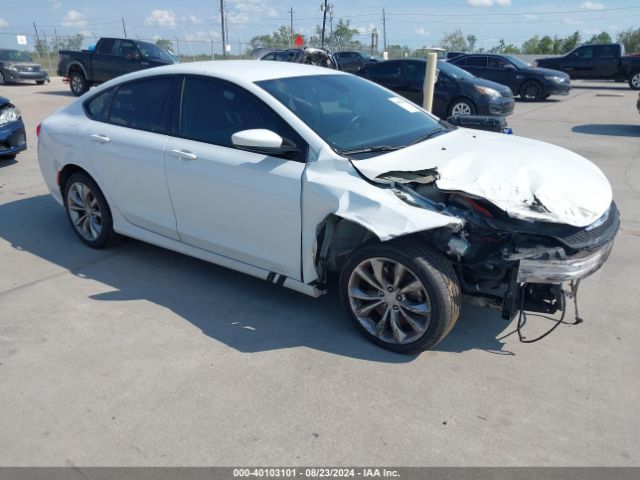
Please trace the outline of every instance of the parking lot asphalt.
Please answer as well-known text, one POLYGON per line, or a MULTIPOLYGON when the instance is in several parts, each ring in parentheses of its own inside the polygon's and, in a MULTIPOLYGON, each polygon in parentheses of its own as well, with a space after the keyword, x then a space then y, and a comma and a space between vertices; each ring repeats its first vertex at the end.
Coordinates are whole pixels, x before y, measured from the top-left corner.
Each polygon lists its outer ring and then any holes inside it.
MULTIPOLYGON (((467 308, 450 336, 433 350, 417 356, 398 356, 372 345, 354 330, 334 295, 314 299, 220 267, 131 240, 107 250, 95 251, 80 244, 67 222, 63 209, 48 195, 37 164, 35 126, 50 113, 74 100, 59 78, 45 86, 0 86, 0 92, 20 107, 28 130, 29 149, 12 162, 0 162, 0 466, 215 465, 591 466, 637 466, 640 462, 640 332, 638 316, 640 309, 640 121, 635 102, 638 95, 625 84, 575 82, 571 95, 531 104, 519 102, 509 122, 516 133, 564 146, 593 160, 611 180, 623 221, 612 256, 603 269, 584 282, 580 292, 581 326, 562 326, 543 341, 528 345, 519 343, 513 326, 488 309, 467 308)), ((531 319, 526 328, 530 337, 550 327, 549 321, 531 319)))

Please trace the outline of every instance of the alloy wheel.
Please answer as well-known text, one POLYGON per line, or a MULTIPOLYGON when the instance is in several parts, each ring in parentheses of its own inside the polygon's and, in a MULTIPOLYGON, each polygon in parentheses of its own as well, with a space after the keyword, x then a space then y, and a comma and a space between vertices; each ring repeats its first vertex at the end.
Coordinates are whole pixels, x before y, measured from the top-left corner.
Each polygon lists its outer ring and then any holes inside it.
POLYGON ((541 95, 540 94, 540 87, 535 83, 531 83, 525 86, 524 93, 525 99, 530 100, 534 100, 538 99, 541 95))
POLYGON ((632 86, 637 89, 640 89, 640 72, 638 72, 632 77, 631 82, 632 86))
POLYGON ((83 79, 79 76, 81 75, 74 75, 71 80, 71 86, 72 90, 76 93, 81 92, 83 88, 83 79))
POLYGON ((79 234, 85 239, 89 241, 94 241, 98 239, 102 231, 102 214, 98 200, 95 195, 88 186, 80 182, 75 182, 69 187, 67 195, 67 208, 74 227, 79 234))
POLYGON ((452 115, 471 115, 472 113, 471 108, 467 103, 463 102, 458 102, 460 103, 456 103, 452 108, 452 112, 451 110, 452 115))
POLYGON ((348 284, 348 293, 350 306, 359 323, 370 333, 385 342, 399 345, 412 343, 424 335, 429 326, 431 317, 431 303, 425 287, 415 274, 403 264, 389 258, 377 257, 367 259, 360 263, 351 273, 348 284))

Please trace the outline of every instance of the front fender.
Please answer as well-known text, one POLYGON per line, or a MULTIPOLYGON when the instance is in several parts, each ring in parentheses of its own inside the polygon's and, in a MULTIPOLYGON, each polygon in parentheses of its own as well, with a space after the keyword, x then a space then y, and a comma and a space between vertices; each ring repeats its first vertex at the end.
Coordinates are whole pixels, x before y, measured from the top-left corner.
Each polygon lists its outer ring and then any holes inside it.
POLYGON ((463 220, 434 211, 413 206, 398 198, 388 186, 374 184, 362 178, 347 159, 324 158, 308 163, 303 176, 302 201, 302 267, 304 283, 314 282, 318 277, 315 267, 317 251, 317 231, 322 222, 331 214, 358 224, 378 237, 382 242, 414 233, 445 227, 460 227, 463 220))

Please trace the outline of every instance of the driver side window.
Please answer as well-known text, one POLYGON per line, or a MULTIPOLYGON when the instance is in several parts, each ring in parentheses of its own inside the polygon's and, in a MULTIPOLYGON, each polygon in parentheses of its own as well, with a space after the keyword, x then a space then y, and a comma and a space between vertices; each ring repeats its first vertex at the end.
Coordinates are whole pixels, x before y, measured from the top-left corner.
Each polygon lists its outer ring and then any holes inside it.
POLYGON ((131 60, 134 59, 138 59, 140 56, 136 45, 131 41, 122 40, 116 47, 115 55, 131 60))

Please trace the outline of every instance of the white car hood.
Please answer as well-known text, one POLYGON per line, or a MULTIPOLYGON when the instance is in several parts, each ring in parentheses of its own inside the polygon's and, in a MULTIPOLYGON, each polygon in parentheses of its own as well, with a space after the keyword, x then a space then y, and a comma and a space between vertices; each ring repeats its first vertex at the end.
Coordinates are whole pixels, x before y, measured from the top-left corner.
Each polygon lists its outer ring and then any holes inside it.
POLYGON ((606 212, 612 201, 612 189, 607 179, 599 168, 585 158, 567 150, 550 144, 521 137, 459 128, 454 131, 401 150, 372 158, 353 161, 354 166, 370 180, 385 181, 379 177, 390 172, 414 172, 436 169, 439 177, 435 185, 442 190, 463 192, 486 199, 514 218, 531 221, 539 221, 565 224, 581 227, 591 225, 606 212))

